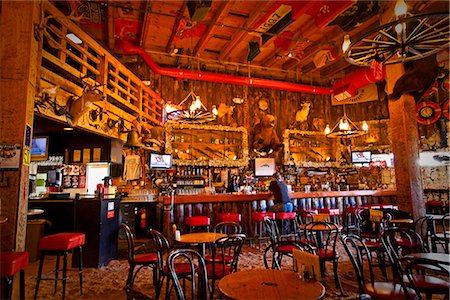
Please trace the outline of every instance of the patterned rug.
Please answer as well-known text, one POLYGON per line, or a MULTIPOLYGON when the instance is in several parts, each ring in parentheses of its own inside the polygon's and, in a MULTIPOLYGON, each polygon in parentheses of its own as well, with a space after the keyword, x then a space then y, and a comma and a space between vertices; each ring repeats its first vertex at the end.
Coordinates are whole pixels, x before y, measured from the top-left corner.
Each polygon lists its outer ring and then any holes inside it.
MULTIPOLYGON (((155 299, 155 290, 152 284, 152 270, 142 269, 136 279, 133 291, 127 295, 123 290, 128 272, 128 263, 122 252, 118 259, 111 262, 106 266, 99 269, 93 268, 85 268, 83 274, 83 296, 79 295, 79 283, 77 274, 70 271, 66 289, 66 299, 155 299)), ((322 282, 326 288, 326 292, 325 299, 357 299, 358 293, 358 289, 355 275, 350 261, 341 245, 338 246, 341 259, 339 263, 339 272, 345 296, 341 296, 339 290, 335 286, 331 263, 327 263, 327 272, 322 282)), ((259 250, 246 244, 243 248, 239 261, 239 270, 254 269, 259 269, 264 268, 263 257, 263 251, 259 252, 259 250)), ((38 262, 32 262, 26 271, 26 299, 33 299, 36 280, 37 268, 38 262)), ((54 299, 61 298, 61 283, 58 283, 57 293, 53 295, 53 281, 42 281, 39 290, 38 299, 54 299)), ((292 259, 286 258, 283 262, 283 269, 292 269, 292 259)), ((44 272, 49 272, 54 265, 54 259, 52 263, 49 256, 49 262, 45 264, 44 272)), ((381 274, 375 267, 376 277, 381 280, 381 274)), ((297 299, 301 299, 301 295, 298 295, 297 299)), ((219 298, 216 292, 215 298, 219 298)))

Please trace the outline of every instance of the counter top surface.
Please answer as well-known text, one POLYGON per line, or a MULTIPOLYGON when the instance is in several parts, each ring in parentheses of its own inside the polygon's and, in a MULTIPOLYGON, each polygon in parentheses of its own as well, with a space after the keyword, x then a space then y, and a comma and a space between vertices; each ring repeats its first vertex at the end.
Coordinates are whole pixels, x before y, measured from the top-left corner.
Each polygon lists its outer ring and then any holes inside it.
MULTIPOLYGON (((243 201, 266 200, 274 199, 272 193, 245 194, 227 194, 205 195, 202 194, 198 195, 183 195, 175 196, 175 204, 204 202, 238 202, 243 201)), ((303 192, 291 192, 290 195, 291 199, 302 198, 310 198, 333 197, 363 196, 394 196, 398 192, 395 190, 353 190, 351 191, 325 191, 303 192)), ((170 204, 171 200, 169 196, 163 196, 163 204, 170 204)))

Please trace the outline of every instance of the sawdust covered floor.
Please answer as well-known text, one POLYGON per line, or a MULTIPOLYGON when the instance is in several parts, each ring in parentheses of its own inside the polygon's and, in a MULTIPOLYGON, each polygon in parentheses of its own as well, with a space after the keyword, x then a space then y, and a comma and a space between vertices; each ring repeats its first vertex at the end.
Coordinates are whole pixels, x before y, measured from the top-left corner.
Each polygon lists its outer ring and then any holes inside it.
MULTIPOLYGON (((136 279, 132 294, 127 295, 123 288, 125 284, 128 271, 128 263, 125 257, 122 253, 117 260, 112 261, 106 266, 98 269, 94 268, 84 268, 83 277, 83 295, 80 297, 78 274, 74 271, 68 273, 69 278, 66 287, 66 299, 155 299, 155 290, 152 284, 152 272, 149 268, 141 270, 136 279)), ((327 263, 327 273, 323 282, 326 288, 326 292, 325 299, 356 299, 358 294, 358 289, 355 275, 350 262, 342 247, 340 247, 341 259, 339 266, 339 271, 346 296, 340 297, 338 289, 335 287, 332 269, 332 265, 327 263)), ((264 268, 263 257, 263 251, 259 252, 257 248, 253 248, 246 244, 243 249, 239 261, 239 270, 252 269, 260 269, 264 268)), ((39 262, 37 261, 31 263, 26 269, 26 299, 33 299, 39 262)), ((58 282, 57 294, 53 294, 53 286, 54 281, 41 281, 38 295, 38 299, 61 299, 62 287, 61 282, 58 282)), ((55 265, 55 258, 51 256, 47 256, 45 262, 43 273, 50 272, 55 265)), ((286 259, 283 263, 283 268, 292 269, 292 259, 286 259)), ((381 281, 379 269, 375 268, 377 275, 381 281)), ((214 298, 219 298, 217 292, 214 298)), ((301 295, 297 298, 301 300, 301 295)))

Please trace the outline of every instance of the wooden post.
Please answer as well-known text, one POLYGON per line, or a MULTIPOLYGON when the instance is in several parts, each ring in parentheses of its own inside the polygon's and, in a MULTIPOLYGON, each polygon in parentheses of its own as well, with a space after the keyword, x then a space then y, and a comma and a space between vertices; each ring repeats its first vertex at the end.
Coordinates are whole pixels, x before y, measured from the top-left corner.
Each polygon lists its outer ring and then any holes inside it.
POLYGON ((10 171, 0 171, 1 182, 0 191, 1 207, 0 214, 8 218, 8 222, 1 225, 1 250, 24 251, 26 233, 28 202, 28 188, 29 164, 34 110, 34 99, 37 88, 37 83, 40 60, 40 45, 39 38, 40 1, 3 1, 1 5, 0 24, 0 62, 1 68, 0 83, 0 139, 1 143, 20 145, 20 162, 18 168, 10 171))
MULTIPOLYGON (((404 94, 397 100, 390 100, 388 105, 390 117, 390 123, 389 130, 391 145, 394 155, 395 175, 396 179, 397 197, 397 203, 400 209, 412 213, 414 219, 417 219, 425 214, 425 208, 419 162, 419 140, 417 123, 416 118, 416 105, 413 96, 404 94)), ((386 65, 386 74, 387 90, 388 94, 392 93, 394 85, 399 77, 404 74, 404 69, 403 64, 386 65)))

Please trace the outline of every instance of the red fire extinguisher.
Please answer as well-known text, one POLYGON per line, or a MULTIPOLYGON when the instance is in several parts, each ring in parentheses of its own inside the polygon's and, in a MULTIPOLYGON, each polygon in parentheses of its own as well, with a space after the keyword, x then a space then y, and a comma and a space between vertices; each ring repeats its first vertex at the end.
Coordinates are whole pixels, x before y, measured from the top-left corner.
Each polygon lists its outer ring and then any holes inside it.
POLYGON ((140 225, 142 229, 145 229, 146 227, 146 208, 144 208, 146 207, 142 208, 141 213, 141 221, 140 225))

